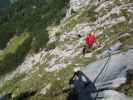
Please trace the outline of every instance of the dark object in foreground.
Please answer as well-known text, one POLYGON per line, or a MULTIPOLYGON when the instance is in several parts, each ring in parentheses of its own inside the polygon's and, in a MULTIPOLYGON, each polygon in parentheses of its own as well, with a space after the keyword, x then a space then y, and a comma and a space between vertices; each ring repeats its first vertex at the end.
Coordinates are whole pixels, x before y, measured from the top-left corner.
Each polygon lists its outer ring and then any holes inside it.
POLYGON ((91 82, 83 72, 79 71, 77 72, 75 72, 72 78, 71 78, 69 83, 72 88, 72 89, 69 93, 69 95, 67 99, 68 100, 95 100, 96 94, 97 89, 96 89, 95 85, 91 82))

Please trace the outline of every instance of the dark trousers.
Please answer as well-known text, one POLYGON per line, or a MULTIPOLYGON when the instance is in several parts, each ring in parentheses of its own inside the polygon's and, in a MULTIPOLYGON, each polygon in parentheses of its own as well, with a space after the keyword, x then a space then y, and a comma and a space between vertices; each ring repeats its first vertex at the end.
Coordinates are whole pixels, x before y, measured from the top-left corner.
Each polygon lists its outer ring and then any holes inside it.
POLYGON ((84 45, 82 52, 83 56, 84 55, 89 52, 91 52, 91 47, 89 46, 84 45))

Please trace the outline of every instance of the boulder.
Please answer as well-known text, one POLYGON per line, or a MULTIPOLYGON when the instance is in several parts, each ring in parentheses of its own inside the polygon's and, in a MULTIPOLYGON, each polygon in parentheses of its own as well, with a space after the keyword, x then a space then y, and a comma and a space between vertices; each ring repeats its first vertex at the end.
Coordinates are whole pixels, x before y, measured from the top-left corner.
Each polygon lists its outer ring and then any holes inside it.
POLYGON ((109 56, 110 53, 114 54, 119 52, 119 51, 123 45, 121 42, 116 42, 115 44, 110 47, 110 48, 106 50, 102 53, 98 55, 97 54, 97 59, 105 58, 105 57, 109 56))
POLYGON ((99 95, 102 95, 104 99, 102 100, 133 100, 133 98, 129 98, 123 94, 121 94, 115 91, 112 91, 112 89, 116 89, 117 88, 123 84, 126 83, 127 78, 127 74, 128 70, 133 70, 133 49, 132 49, 125 53, 121 53, 110 56, 112 57, 107 57, 103 59, 101 59, 88 65, 86 68, 82 69, 83 72, 88 78, 90 80, 94 83, 97 89, 103 89, 103 91, 99 92, 99 95))
POLYGON ((121 48, 123 44, 120 42, 115 43, 113 46, 110 47, 110 48, 112 52, 119 50, 121 49, 119 48, 121 48))

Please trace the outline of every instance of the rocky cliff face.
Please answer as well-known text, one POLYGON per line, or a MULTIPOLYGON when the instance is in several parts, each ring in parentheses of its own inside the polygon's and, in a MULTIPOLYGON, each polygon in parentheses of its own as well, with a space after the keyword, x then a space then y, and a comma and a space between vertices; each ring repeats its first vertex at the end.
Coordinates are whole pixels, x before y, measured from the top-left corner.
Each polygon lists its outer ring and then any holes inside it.
MULTIPOLYGON (((103 73, 102 78, 100 77, 97 81, 95 85, 100 84, 100 85, 105 84, 104 86, 110 88, 107 90, 105 90, 99 93, 99 96, 102 96, 104 98, 101 100, 117 100, 126 100, 131 99, 133 89, 132 85, 126 83, 126 81, 129 81, 126 75, 128 70, 132 70, 133 68, 132 57, 133 53, 132 48, 133 42, 133 38, 132 34, 133 32, 132 28, 133 24, 133 0, 70 0, 70 6, 67 10, 65 18, 61 20, 60 24, 57 26, 53 25, 47 26, 47 30, 49 35, 49 40, 47 44, 47 48, 41 49, 39 53, 33 54, 28 54, 23 63, 19 65, 17 69, 10 73, 2 77, 0 81, 0 90, 1 98, 5 97, 10 99, 11 98, 21 100, 21 99, 36 100, 66 100, 67 96, 67 93, 62 93, 64 88, 68 87, 68 82, 70 78, 73 74, 75 69, 80 67, 82 71, 86 74, 92 82, 108 58, 109 54, 108 48, 110 48, 112 56, 107 68, 103 73), (84 43, 84 39, 87 34, 91 32, 91 30, 95 32, 100 43, 101 47, 92 51, 84 56, 82 55, 82 51, 84 43), (123 83, 125 85, 129 88, 125 90, 125 87, 120 87, 123 83), (122 94, 118 93, 118 89, 122 94), (119 87, 122 89, 117 88, 119 87), (54 95, 59 94, 60 95, 54 95)), ((98 88, 103 88, 103 86, 96 86, 98 88)))

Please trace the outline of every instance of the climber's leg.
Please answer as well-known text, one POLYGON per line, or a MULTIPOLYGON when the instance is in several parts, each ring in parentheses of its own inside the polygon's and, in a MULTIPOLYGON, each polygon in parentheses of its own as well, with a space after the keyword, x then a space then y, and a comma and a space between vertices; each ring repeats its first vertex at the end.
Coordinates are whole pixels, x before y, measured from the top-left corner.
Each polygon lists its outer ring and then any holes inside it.
POLYGON ((83 56, 84 55, 87 53, 91 52, 92 51, 90 46, 88 46, 84 45, 82 52, 83 56))
POLYGON ((86 45, 84 45, 82 52, 83 55, 87 54, 86 53, 86 45))

